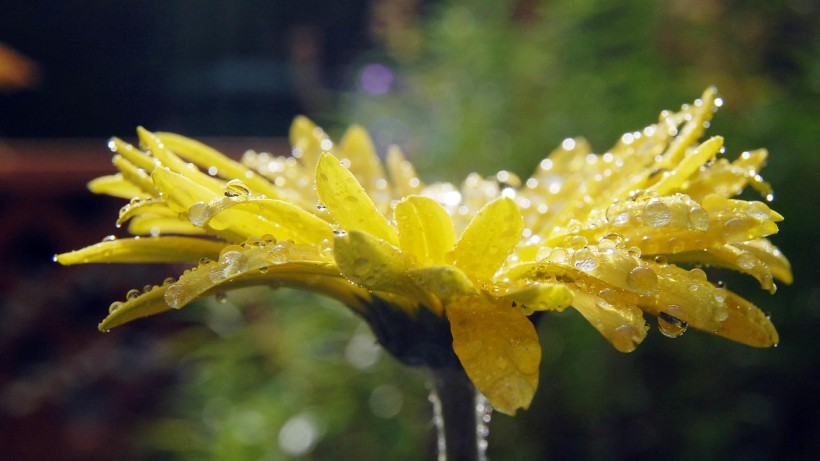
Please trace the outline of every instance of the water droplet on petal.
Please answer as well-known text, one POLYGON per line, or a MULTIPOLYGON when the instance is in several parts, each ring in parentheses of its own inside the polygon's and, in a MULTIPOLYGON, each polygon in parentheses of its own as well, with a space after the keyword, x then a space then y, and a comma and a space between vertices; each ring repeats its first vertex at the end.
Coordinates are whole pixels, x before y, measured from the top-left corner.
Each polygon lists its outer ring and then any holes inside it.
POLYGON ((622 352, 630 352, 635 349, 640 338, 640 332, 635 326, 628 324, 623 324, 616 328, 613 332, 611 339, 613 346, 618 350, 622 352))
POLYGON ((742 252, 737 256, 736 262, 740 268, 747 270, 751 270, 756 266, 757 260, 751 253, 747 252, 742 252))
POLYGON ((658 278, 656 273, 648 267, 642 266, 638 266, 630 271, 627 277, 627 283, 629 287, 640 295, 650 295, 655 293, 658 288, 658 278))
POLYGON ((227 303, 227 293, 223 292, 216 292, 214 296, 215 299, 217 303, 223 304, 227 303))
POLYGON ((121 308, 123 304, 121 302, 117 301, 112 303, 111 304, 109 307, 109 314, 113 314, 114 313, 121 308))
POLYGON ((250 188, 242 181, 238 179, 234 179, 227 182, 224 186, 224 193, 225 197, 235 197, 248 196, 250 193, 250 188))
POLYGON ((642 219, 647 225, 655 227, 661 227, 667 225, 671 220, 672 216, 672 212, 660 199, 652 199, 645 207, 641 216, 642 219))
POLYGON ((594 270, 597 267, 598 263, 591 251, 588 249, 582 249, 575 252, 572 257, 572 263, 576 268, 585 272, 589 272, 594 270))
POLYGON ((195 202, 190 208, 188 212, 188 217, 191 223, 198 227, 202 227, 210 219, 211 215, 211 208, 207 203, 203 202, 195 202))
POLYGON ((676 338, 682 335, 688 327, 688 322, 684 320, 685 312, 682 307, 675 305, 669 305, 666 309, 658 314, 658 325, 661 333, 670 338, 676 338))
POLYGON ((140 296, 141 292, 136 289, 132 289, 127 292, 126 297, 127 300, 132 300, 136 299, 140 296))
POLYGON ((114 235, 108 235, 101 240, 104 242, 114 241, 118 238, 114 235))
POLYGON ((708 230, 709 226, 709 215, 707 211, 703 208, 698 206, 694 206, 689 210, 688 215, 689 224, 692 229, 700 231, 704 231, 708 230))
POLYGON ((171 284, 166 290, 164 294, 164 299, 166 303, 170 307, 174 309, 178 309, 181 307, 180 300, 185 290, 184 286, 180 284, 171 284))
POLYGON ((582 236, 574 236, 569 239, 569 245, 572 249, 576 250, 580 250, 587 246, 588 242, 586 238, 582 236))

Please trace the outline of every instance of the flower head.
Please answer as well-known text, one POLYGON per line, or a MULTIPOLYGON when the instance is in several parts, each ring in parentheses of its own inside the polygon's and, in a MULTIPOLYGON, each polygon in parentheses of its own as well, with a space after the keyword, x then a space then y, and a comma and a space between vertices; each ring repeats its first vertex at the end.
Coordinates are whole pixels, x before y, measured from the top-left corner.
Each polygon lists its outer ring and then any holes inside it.
POLYGON ((537 386, 541 350, 531 316, 538 311, 559 311, 572 306, 619 351, 631 352, 648 334, 644 313, 657 316, 661 332, 674 337, 690 326, 753 346, 765 347, 778 343, 777 333, 765 314, 740 296, 708 280, 701 264, 728 268, 754 276, 765 290, 775 291, 774 278, 791 283, 789 262, 765 237, 775 233, 781 217, 764 202, 731 199, 749 185, 771 199, 771 190, 758 174, 767 156, 764 150, 745 152, 732 162, 722 157, 722 137, 697 142, 721 101, 711 87, 696 101, 677 112, 663 112, 658 123, 622 137, 608 153, 593 154, 584 139, 566 139, 525 182, 506 170, 486 179, 473 173, 458 187, 448 183, 424 184, 398 148, 391 148, 383 165, 364 129, 352 126, 337 145, 307 118, 296 118, 291 129, 292 156, 282 157, 248 152, 240 164, 196 141, 174 134, 138 130, 141 150, 114 137, 110 144, 119 173, 91 181, 90 190, 132 200, 121 210, 117 225, 126 223, 134 238, 109 240, 55 257, 62 264, 97 262, 191 262, 197 265, 161 285, 129 292, 124 301, 114 303, 99 328, 106 330, 137 318, 179 308, 202 296, 249 285, 287 285, 313 290, 337 298, 366 319, 383 345, 403 362, 432 366, 461 366, 480 391, 503 413, 528 407, 537 386))

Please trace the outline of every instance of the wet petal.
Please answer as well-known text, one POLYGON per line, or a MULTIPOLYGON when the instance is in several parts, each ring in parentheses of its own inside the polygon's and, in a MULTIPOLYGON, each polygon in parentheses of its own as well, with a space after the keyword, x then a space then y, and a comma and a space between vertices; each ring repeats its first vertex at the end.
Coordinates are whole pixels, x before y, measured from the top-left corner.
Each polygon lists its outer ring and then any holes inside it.
POLYGON ((200 142, 175 133, 160 132, 155 133, 158 139, 167 147, 179 155, 206 169, 215 168, 219 176, 228 179, 238 179, 244 182, 254 194, 262 194, 269 198, 278 198, 279 195, 274 186, 262 176, 249 169, 244 165, 229 158, 215 149, 200 142))
POLYGON ((359 230, 369 233, 394 245, 399 245, 398 233, 388 222, 385 216, 381 213, 350 171, 343 167, 333 155, 326 154, 321 156, 316 168, 316 190, 320 200, 327 208, 337 223, 346 231, 359 230))
POLYGON ((420 180, 412 163, 406 160, 404 155, 398 146, 391 146, 388 150, 386 161, 387 168, 394 193, 398 196, 406 196, 419 194, 424 187, 424 183, 420 180))
POLYGON ((440 265, 445 263, 446 254, 454 249, 455 241, 455 234, 452 222, 446 210, 437 202, 431 198, 419 196, 410 196, 399 202, 395 207, 394 216, 398 229, 402 251, 415 258, 418 265, 440 265))
POLYGON ((408 274, 412 280, 425 290, 433 294, 445 304, 458 297, 476 294, 476 289, 467 275, 456 267, 450 266, 428 266, 415 269, 409 269, 408 274))
POLYGON ((724 320, 716 334, 723 337, 754 347, 767 347, 776 346, 779 341, 778 333, 769 319, 764 313, 750 302, 729 291, 726 300, 728 310, 728 318, 724 320))
POLYGON ((148 197, 149 195, 140 188, 124 178, 125 177, 120 173, 104 176, 96 178, 88 183, 88 189, 92 192, 96 194, 108 195, 114 197, 129 199, 136 197, 148 197))
POLYGON ((572 303, 573 299, 573 295, 572 291, 562 284, 545 282, 537 284, 525 286, 522 288, 511 290, 502 296, 501 299, 513 303, 513 307, 520 307, 527 316, 537 311, 562 311, 572 303))
POLYGON ((572 306, 620 352, 631 352, 642 342, 646 335, 647 328, 640 309, 632 305, 618 302, 614 299, 597 296, 578 289, 573 289, 574 294, 572 306))
POLYGON ((538 385, 538 374, 541 357, 541 349, 534 326, 521 310, 513 308, 506 302, 478 296, 472 296, 446 305, 446 313, 449 320, 453 337, 453 348, 467 374, 476 386, 488 399, 491 405, 500 412, 511 415, 521 408, 528 408, 538 385))
POLYGON ((139 188, 142 192, 153 196, 157 195, 157 191, 148 174, 143 170, 119 155, 115 155, 112 159, 112 163, 118 168, 125 179, 139 188))
POLYGON ((155 134, 141 127, 137 127, 137 133, 141 144, 167 168, 175 173, 182 175, 201 186, 207 188, 213 192, 218 193, 222 193, 223 182, 199 171, 199 169, 194 165, 184 161, 168 149, 155 134))
POLYGON ((323 151, 330 151, 332 144, 328 144, 330 141, 324 131, 308 118, 300 115, 295 118, 290 127, 289 136, 290 144, 292 148, 292 155, 296 158, 300 159, 304 166, 311 169, 316 165, 323 151))
POLYGON ((711 194, 716 193, 724 197, 732 197, 740 194, 746 185, 750 184, 764 196, 772 193, 771 187, 760 178, 758 173, 765 163, 768 153, 764 148, 744 153, 737 159, 730 163, 725 159, 720 159, 711 166, 702 170, 682 187, 682 191, 699 201, 711 194))
POLYGON ((339 269, 346 278, 359 285, 369 289, 396 293, 404 295, 426 305, 431 296, 419 287, 408 273, 412 263, 407 256, 394 246, 365 232, 359 231, 351 231, 346 235, 336 236, 334 243, 334 256, 339 269))
POLYGON ((772 273, 774 277, 788 285, 793 282, 793 276, 791 266, 789 262, 781 251, 767 239, 757 239, 747 242, 738 243, 734 245, 743 250, 750 252, 762 261, 772 273))
POLYGON ((647 190, 663 195, 668 194, 676 190, 706 162, 715 157, 723 146, 723 137, 716 136, 711 138, 702 144, 696 149, 684 157, 675 167, 672 171, 668 173, 658 182, 647 190))
POLYGON ((350 162, 349 169, 365 189, 372 194, 378 190, 387 188, 387 183, 383 166, 377 154, 372 140, 366 130, 362 126, 352 125, 346 132, 340 141, 338 155, 347 158, 350 162))
POLYGON ((204 230, 196 227, 186 221, 179 220, 177 217, 171 217, 151 215, 140 215, 133 218, 128 226, 128 232, 133 235, 148 235, 155 236, 172 234, 183 235, 205 235, 204 230))
POLYGON ((513 200, 508 198, 500 198, 488 204, 480 210, 462 233, 453 251, 454 265, 462 270, 476 280, 489 280, 510 254, 520 239, 524 224, 519 208, 513 200))
POLYGON ((214 257, 218 255, 224 244, 219 242, 199 238, 177 237, 170 236, 166 237, 123 239, 107 240, 76 251, 55 255, 55 261, 64 265, 87 263, 141 263, 190 262, 197 261, 203 257, 214 257))

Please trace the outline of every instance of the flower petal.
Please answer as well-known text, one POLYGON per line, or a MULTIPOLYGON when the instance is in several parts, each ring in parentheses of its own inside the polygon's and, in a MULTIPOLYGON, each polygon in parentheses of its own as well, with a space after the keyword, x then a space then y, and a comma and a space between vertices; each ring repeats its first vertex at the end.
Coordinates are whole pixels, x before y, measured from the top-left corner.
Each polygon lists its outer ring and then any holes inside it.
POLYGON ((425 290, 433 294, 445 304, 456 298, 468 295, 472 295, 476 294, 476 290, 468 276, 464 272, 453 266, 428 266, 415 269, 409 269, 408 274, 412 280, 425 290))
POLYGON ((204 230, 194 226, 187 221, 183 221, 175 217, 171 217, 152 215, 140 215, 133 218, 128 226, 128 232, 133 235, 149 235, 153 236, 173 234, 184 235, 205 235, 204 230))
POLYGON ((446 306, 446 313, 449 320, 453 337, 453 348, 467 374, 481 393, 485 395, 493 407, 503 413, 512 415, 520 408, 528 408, 538 386, 538 375, 541 356, 541 349, 534 326, 521 310, 512 308, 507 302, 495 300, 488 297, 473 296, 463 298, 446 306))
POLYGON ((766 314, 751 303, 732 292, 728 292, 726 302, 728 309, 728 318, 724 320, 716 334, 723 337, 754 347, 769 347, 776 346, 779 341, 778 333, 766 314))
POLYGON ((215 149, 205 144, 190 138, 175 133, 163 132, 157 132, 156 136, 165 146, 180 156, 191 161, 205 169, 215 168, 219 176, 228 179, 239 179, 249 187, 252 193, 264 195, 269 198, 279 198, 279 195, 273 184, 241 163, 234 161, 215 149))
POLYGON ((424 183, 420 180, 412 163, 406 160, 404 155, 398 146, 389 146, 386 160, 387 168, 394 193, 398 196, 407 196, 421 193, 424 187, 424 183))
POLYGON ((136 197, 149 197, 147 193, 131 182, 125 179, 121 172, 113 175, 108 175, 96 178, 92 180, 88 183, 88 189, 92 192, 96 194, 108 195, 114 197, 129 199, 136 197))
POLYGON ((222 193, 223 189, 223 182, 219 180, 201 172, 196 166, 181 159, 167 148, 155 134, 142 127, 138 127, 137 132, 140 142, 150 153, 160 161, 162 165, 174 172, 182 175, 203 187, 207 188, 213 192, 218 193, 222 193))
POLYGON ((609 297, 605 298, 591 294, 579 289, 573 289, 574 294, 572 306, 620 352, 631 352, 642 342, 646 335, 647 328, 640 309, 632 305, 621 303, 609 297))
POLYGON ((386 190, 387 186, 384 169, 378 156, 372 140, 366 130, 360 126, 354 124, 344 134, 339 145, 338 155, 345 157, 350 161, 350 170, 365 189, 371 194, 381 189, 386 190))
POLYGON ((112 163, 118 168, 125 179, 139 188, 143 192, 153 196, 157 195, 157 191, 148 174, 142 169, 138 167, 120 155, 115 155, 112 159, 112 163))
POLYGON ((462 233, 453 251, 454 264, 474 279, 484 281, 489 280, 510 254, 520 239, 524 226, 524 222, 519 209, 514 200, 507 198, 500 198, 489 203, 480 210, 462 233))
POLYGON ((224 244, 219 242, 198 238, 168 236, 164 237, 107 240, 81 249, 55 256, 55 261, 61 264, 66 265, 89 263, 147 263, 190 262, 197 261, 204 257, 217 257, 224 244))
POLYGON ((730 163, 725 159, 720 159, 711 166, 702 170, 698 174, 683 185, 682 191, 699 201, 711 194, 716 193, 728 198, 740 194, 746 185, 750 184, 764 196, 772 193, 771 186, 760 178, 758 173, 765 163, 768 154, 765 149, 758 149, 753 151, 745 152, 737 159, 730 163))
POLYGON ((511 290, 502 296, 501 299, 512 302, 513 306, 522 308, 527 316, 537 311, 562 311, 567 307, 571 305, 573 301, 573 292, 563 284, 545 282, 532 285, 526 285, 521 288, 511 290))
POLYGON ((391 244, 398 245, 399 241, 396 229, 389 224, 386 217, 381 213, 350 171, 343 167, 333 155, 323 154, 319 160, 316 169, 316 191, 321 201, 327 208, 337 223, 346 231, 358 230, 366 232, 391 244))
POLYGON ((394 218, 397 224, 402 251, 415 258, 417 264, 421 266, 444 264, 447 253, 453 251, 455 243, 455 234, 452 222, 446 210, 436 201, 430 198, 421 196, 410 196, 399 202, 396 206, 394 212, 394 218))
POLYGON ((359 285, 369 289, 396 293, 406 296, 423 304, 433 304, 430 294, 421 289, 409 275, 408 270, 411 266, 411 261, 398 248, 368 233, 354 230, 344 235, 336 236, 334 243, 334 255, 338 268, 347 279, 359 285))
POLYGON ((723 138, 719 136, 715 136, 703 143, 694 150, 688 154, 677 164, 673 170, 665 174, 662 179, 650 187, 648 191, 657 193, 662 195, 666 195, 675 191, 706 162, 715 157, 723 146, 723 138))

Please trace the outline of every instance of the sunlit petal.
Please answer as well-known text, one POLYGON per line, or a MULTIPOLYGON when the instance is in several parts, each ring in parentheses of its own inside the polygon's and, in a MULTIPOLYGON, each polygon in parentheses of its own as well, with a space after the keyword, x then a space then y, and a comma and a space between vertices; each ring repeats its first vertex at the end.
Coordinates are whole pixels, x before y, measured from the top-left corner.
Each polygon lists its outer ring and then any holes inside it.
POLYGON ((513 250, 520 238, 524 225, 520 211, 514 201, 508 198, 500 198, 488 204, 480 210, 460 236, 453 252, 454 265, 472 277, 477 280, 489 280, 513 250))

